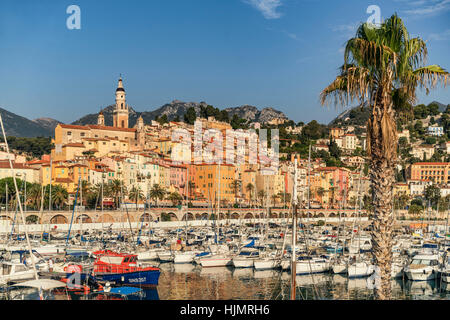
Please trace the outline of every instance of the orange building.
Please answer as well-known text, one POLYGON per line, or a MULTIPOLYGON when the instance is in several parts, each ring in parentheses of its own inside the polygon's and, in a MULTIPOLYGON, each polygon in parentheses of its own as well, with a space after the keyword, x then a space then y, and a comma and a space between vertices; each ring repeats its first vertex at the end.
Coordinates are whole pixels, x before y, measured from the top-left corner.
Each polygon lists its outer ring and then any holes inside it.
POLYGON ((217 201, 219 190, 219 182, 220 184, 220 201, 226 201, 230 203, 234 203, 235 195, 234 196, 235 191, 231 185, 235 178, 235 166, 228 164, 224 164, 220 165, 220 180, 219 177, 219 164, 200 164, 196 166, 196 173, 194 182, 197 189, 203 196, 206 199, 208 199, 214 203, 217 201))
POLYGON ((450 180, 450 162, 420 162, 412 164, 409 168, 409 175, 410 179, 415 180, 430 180, 438 184, 447 184, 450 180))

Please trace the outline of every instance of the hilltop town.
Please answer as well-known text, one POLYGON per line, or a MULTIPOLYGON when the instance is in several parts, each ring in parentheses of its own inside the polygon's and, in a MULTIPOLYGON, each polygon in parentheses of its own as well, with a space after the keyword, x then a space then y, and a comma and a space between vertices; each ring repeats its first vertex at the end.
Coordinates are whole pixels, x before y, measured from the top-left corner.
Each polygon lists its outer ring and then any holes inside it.
MULTIPOLYGON (((205 104, 189 107, 183 117, 179 115, 171 122, 165 114, 147 122, 140 116, 133 127, 129 127, 130 106, 126 103, 126 92, 121 78, 115 93, 112 126, 106 125, 104 111, 98 114, 96 124, 56 124, 51 154, 43 154, 33 159, 22 154, 8 155, 4 150, 0 154, 0 197, 3 209, 13 207, 12 198, 11 172, 8 159, 12 157, 15 176, 27 182, 27 206, 32 209, 46 208, 61 209, 73 206, 78 189, 78 205, 88 209, 105 208, 115 209, 125 202, 141 208, 146 204, 153 206, 180 206, 263 207, 290 208, 294 179, 294 164, 297 159, 298 173, 298 193, 302 205, 322 209, 361 208, 370 214, 371 202, 366 149, 366 134, 367 108, 359 107, 346 112, 328 127, 313 120, 307 124, 294 122, 283 115, 276 117, 276 110, 269 109, 257 115, 259 121, 248 121, 256 111, 249 106, 242 107, 232 114, 205 104), (175 130, 184 129, 193 133, 195 121, 201 121, 203 130, 214 129, 224 132, 230 129, 279 129, 279 168, 274 174, 266 175, 261 170, 264 165, 259 162, 255 164, 246 163, 241 165, 196 163, 182 164, 172 162, 172 155, 180 142, 171 139, 175 130), (50 191, 52 202, 48 201, 50 191)), ((399 146, 394 208, 417 218, 430 207, 437 212, 447 210, 450 191, 450 140, 450 107, 432 103, 408 108, 400 111, 397 123, 399 146)))

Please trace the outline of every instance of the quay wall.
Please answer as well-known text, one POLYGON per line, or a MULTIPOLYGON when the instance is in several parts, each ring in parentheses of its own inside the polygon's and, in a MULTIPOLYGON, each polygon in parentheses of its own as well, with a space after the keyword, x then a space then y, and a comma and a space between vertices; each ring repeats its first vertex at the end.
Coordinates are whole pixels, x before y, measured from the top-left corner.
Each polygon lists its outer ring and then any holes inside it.
MULTIPOLYGON (((72 224, 71 232, 76 232, 82 230, 103 230, 107 229, 118 230, 129 230, 130 226, 135 231, 140 229, 145 230, 156 228, 172 228, 189 226, 190 227, 197 227, 212 226, 215 224, 220 226, 230 224, 260 223, 273 222, 273 223, 292 222, 292 218, 271 218, 266 221, 266 219, 243 219, 235 220, 231 219, 215 220, 199 220, 177 221, 155 222, 146 222, 94 223, 72 224)), ((51 232, 68 232, 71 224, 14 224, 14 232, 19 233, 24 232, 26 227, 28 232, 32 233, 51 232)), ((343 222, 347 223, 360 221, 367 224, 369 220, 366 216, 363 218, 333 218, 302 218, 301 222, 306 223, 315 223, 322 219, 326 223, 336 223, 343 222)), ((3 219, 0 223, 0 234, 10 234, 13 226, 11 222, 3 219)), ((298 221, 300 223, 300 218, 298 221)))

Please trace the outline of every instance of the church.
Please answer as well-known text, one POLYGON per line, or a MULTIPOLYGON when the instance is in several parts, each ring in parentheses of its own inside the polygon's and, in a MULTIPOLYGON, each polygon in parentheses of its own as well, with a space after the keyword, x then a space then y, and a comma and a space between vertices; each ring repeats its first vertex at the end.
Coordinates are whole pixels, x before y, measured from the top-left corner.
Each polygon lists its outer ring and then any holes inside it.
POLYGON ((52 151, 52 159, 55 161, 63 161, 70 160, 89 155, 100 157, 107 155, 120 154, 124 152, 142 151, 145 146, 145 131, 143 118, 140 116, 134 128, 129 128, 129 106, 126 102, 126 93, 121 76, 115 94, 115 106, 113 114, 113 126, 106 126, 104 114, 101 110, 97 119, 97 124, 79 125, 73 125, 59 124, 55 129, 55 137, 53 141, 55 147, 52 151))

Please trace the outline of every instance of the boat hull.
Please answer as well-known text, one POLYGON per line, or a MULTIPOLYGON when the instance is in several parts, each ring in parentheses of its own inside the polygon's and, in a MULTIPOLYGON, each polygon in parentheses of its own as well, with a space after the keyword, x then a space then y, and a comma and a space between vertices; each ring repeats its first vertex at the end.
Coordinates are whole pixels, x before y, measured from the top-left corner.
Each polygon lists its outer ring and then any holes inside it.
POLYGON ((157 287, 160 275, 160 270, 150 270, 148 271, 142 271, 123 273, 96 273, 95 276, 96 280, 113 282, 116 284, 131 286, 138 286, 157 287))

